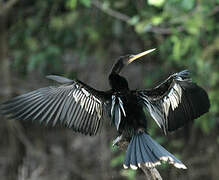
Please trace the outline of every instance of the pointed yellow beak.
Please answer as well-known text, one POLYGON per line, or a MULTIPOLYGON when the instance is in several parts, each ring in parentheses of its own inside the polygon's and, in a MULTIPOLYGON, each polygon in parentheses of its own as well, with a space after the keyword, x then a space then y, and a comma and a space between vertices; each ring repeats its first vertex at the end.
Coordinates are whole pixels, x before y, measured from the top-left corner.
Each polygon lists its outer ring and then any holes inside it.
POLYGON ((128 64, 129 64, 135 60, 150 53, 154 51, 155 49, 156 51, 155 47, 154 49, 151 49, 143 52, 136 55, 132 55, 130 59, 128 60, 128 64))

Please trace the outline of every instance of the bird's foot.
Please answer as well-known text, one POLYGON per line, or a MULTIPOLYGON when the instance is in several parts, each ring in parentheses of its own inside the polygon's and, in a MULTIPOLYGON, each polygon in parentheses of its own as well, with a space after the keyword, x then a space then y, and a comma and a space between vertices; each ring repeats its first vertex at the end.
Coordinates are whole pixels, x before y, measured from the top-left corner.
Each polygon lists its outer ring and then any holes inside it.
POLYGON ((146 131, 142 128, 140 128, 136 131, 139 133, 144 133, 146 131))
POLYGON ((123 136, 121 135, 119 136, 115 139, 113 141, 112 147, 113 145, 113 147, 119 143, 122 139, 123 136))

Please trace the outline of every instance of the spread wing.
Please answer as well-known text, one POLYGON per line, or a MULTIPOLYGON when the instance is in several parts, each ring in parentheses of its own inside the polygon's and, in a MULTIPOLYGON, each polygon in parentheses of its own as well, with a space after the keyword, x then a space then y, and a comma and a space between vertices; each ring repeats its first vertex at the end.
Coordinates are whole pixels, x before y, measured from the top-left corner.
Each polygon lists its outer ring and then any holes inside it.
POLYGON ((68 79, 63 77, 57 76, 48 76, 48 78, 64 84, 60 86, 54 86, 42 88, 19 96, 12 99, 0 105, 0 110, 2 114, 7 115, 11 118, 21 120, 25 120, 38 121, 41 123, 50 124, 54 125, 59 124, 73 129, 74 131, 79 132, 86 134, 95 135, 98 131, 103 113, 103 104, 102 100, 103 92, 94 89, 88 86, 81 82, 68 79))
POLYGON ((207 112, 208 112, 210 105, 209 99, 206 91, 194 83, 189 76, 189 70, 185 70, 178 73, 172 75, 162 83, 153 89, 147 90, 141 90, 136 92, 142 103, 143 103, 150 114, 159 126, 159 127, 163 129, 164 133, 175 130, 181 127, 190 121, 198 117, 207 112))

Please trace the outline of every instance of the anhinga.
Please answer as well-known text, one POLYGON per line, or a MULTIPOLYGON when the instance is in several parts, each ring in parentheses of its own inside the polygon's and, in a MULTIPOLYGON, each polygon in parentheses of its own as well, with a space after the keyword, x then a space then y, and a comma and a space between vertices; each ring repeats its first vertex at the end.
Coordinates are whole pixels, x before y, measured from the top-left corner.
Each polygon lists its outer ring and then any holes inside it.
POLYGON ((165 134, 181 127, 187 123, 209 111, 210 104, 206 91, 194 83, 189 76, 188 69, 172 75, 159 85, 153 89, 137 90, 130 90, 126 79, 119 74, 124 67, 139 58, 155 50, 152 49, 136 55, 129 55, 123 56, 118 59, 113 67, 109 76, 109 82, 112 90, 107 91, 98 91, 78 80, 71 80, 63 77, 51 75, 46 77, 63 84, 59 86, 52 86, 43 88, 21 95, 1 104, 0 108, 1 114, 7 115, 11 118, 22 120, 38 121, 42 123, 55 125, 60 124, 70 128, 77 132, 93 135, 97 133, 104 114, 108 115, 118 131, 119 136, 114 140, 114 144, 118 144, 124 140, 130 142, 127 149, 124 164, 124 168, 130 167, 135 170, 143 164, 150 168, 160 164, 163 160, 179 168, 186 169, 186 166, 179 160, 152 139, 147 133, 147 120, 143 108, 145 108, 165 134))

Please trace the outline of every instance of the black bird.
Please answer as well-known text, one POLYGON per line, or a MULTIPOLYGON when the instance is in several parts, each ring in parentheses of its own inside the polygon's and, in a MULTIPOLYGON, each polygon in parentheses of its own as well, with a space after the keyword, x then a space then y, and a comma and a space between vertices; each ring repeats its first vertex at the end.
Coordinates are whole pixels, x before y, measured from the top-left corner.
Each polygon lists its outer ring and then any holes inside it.
POLYGON ((99 91, 78 80, 72 80, 59 76, 51 75, 46 77, 63 84, 59 86, 52 86, 43 88, 21 95, 1 104, 0 109, 2 115, 7 115, 11 118, 22 120, 38 121, 42 123, 55 125, 59 124, 70 128, 77 132, 85 134, 94 135, 97 133, 104 115, 108 115, 115 126, 119 135, 114 141, 114 145, 123 142, 129 142, 124 163, 124 168, 129 168, 136 169, 144 164, 148 167, 153 167, 160 164, 163 160, 179 168, 187 169, 183 163, 157 143, 147 134, 147 120, 143 109, 145 108, 165 134, 181 127, 187 123, 207 112, 210 106, 209 99, 206 91, 194 83, 189 76, 189 71, 185 70, 172 75, 159 85, 153 89, 137 90, 130 90, 126 79, 119 74, 124 67, 139 58, 155 50, 152 49, 136 55, 128 55, 120 57, 114 65, 109 76, 109 81, 111 88, 109 91, 99 91))

